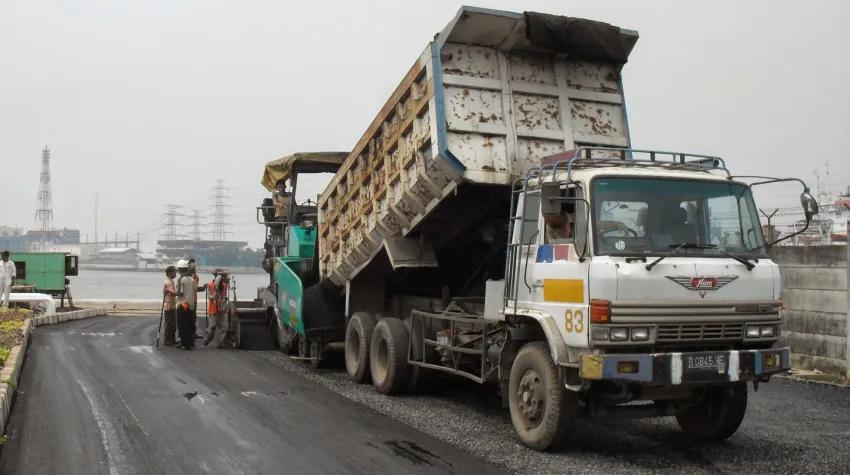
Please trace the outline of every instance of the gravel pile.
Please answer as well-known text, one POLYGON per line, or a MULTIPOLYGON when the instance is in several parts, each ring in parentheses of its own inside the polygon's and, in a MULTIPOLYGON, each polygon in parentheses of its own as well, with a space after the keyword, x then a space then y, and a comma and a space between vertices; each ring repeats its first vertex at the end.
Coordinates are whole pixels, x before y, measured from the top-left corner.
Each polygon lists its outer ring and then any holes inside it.
POLYGON ((850 465, 850 456, 845 449, 850 437, 846 424, 850 419, 845 413, 838 418, 820 419, 820 424, 838 432, 827 438, 814 431, 801 430, 805 424, 784 411, 802 400, 830 401, 828 406, 847 407, 850 391, 827 389, 825 394, 807 394, 814 386, 778 380, 762 387, 758 394, 751 393, 749 410, 743 426, 731 440, 718 444, 701 444, 683 437, 673 418, 624 421, 598 420, 577 422, 566 453, 541 453, 525 448, 516 439, 507 410, 502 410, 495 390, 469 382, 452 380, 450 385, 434 384, 432 394, 390 397, 377 394, 371 385, 358 385, 349 381, 341 361, 335 370, 314 371, 306 364, 275 352, 252 352, 257 355, 384 415, 416 428, 433 437, 456 446, 486 461, 518 474, 600 474, 685 473, 689 475, 722 473, 751 474, 847 473, 835 468, 850 465))

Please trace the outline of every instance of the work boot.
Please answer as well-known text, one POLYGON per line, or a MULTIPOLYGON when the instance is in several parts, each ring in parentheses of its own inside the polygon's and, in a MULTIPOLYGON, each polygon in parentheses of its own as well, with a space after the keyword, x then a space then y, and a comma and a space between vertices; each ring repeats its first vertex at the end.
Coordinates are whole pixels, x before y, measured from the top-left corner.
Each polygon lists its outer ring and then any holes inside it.
POLYGON ((206 335, 203 342, 204 346, 208 346, 210 342, 214 339, 215 333, 215 328, 211 326, 211 329, 207 331, 206 335))

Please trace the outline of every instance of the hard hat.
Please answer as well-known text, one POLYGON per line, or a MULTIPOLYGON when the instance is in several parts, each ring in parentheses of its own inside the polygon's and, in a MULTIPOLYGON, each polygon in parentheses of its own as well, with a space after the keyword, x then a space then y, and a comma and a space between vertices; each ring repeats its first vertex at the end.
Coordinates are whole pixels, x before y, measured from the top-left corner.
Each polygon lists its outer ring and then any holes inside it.
POLYGON ((178 269, 182 268, 186 268, 188 267, 188 263, 186 260, 182 259, 177 262, 177 267, 178 269))

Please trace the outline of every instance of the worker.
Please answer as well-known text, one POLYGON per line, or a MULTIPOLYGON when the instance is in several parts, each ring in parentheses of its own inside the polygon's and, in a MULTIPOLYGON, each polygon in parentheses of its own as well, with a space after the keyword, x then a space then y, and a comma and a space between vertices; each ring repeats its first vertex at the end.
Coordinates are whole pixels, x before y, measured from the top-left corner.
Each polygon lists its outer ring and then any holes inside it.
MULTIPOLYGON (((223 269, 219 268, 213 272, 214 279, 206 284, 208 303, 208 313, 212 316, 213 320, 212 324, 207 328, 204 340, 204 345, 207 346, 214 338, 217 329, 221 330, 225 337, 229 326, 226 317, 227 284, 226 281, 227 275, 223 269)), ((225 342, 226 338, 223 338, 217 348, 222 348, 226 347, 225 342)))
POLYGON ((275 204, 275 221, 285 221, 287 217, 287 213, 290 205, 291 193, 287 192, 285 180, 278 180, 275 185, 275 189, 272 194, 272 198, 275 204))
POLYGON ((163 308, 165 324, 165 329, 164 346, 177 346, 176 305, 177 292, 175 282, 177 272, 175 266, 168 266, 165 272, 166 278, 163 285, 163 308))
POLYGON ((206 287, 199 285, 199 276, 197 275, 196 262, 194 258, 190 258, 188 262, 190 276, 194 279, 196 290, 194 306, 196 310, 193 323, 194 332, 193 335, 193 339, 198 340, 202 338, 198 332, 197 318, 198 320, 197 313, 198 293, 205 291, 206 287))
POLYGON ((291 193, 286 191, 286 186, 284 179, 276 181, 275 189, 272 194, 272 198, 275 205, 275 216, 274 221, 282 224, 270 226, 271 234, 282 239, 284 234, 285 228, 287 221, 292 198, 291 193))
POLYGON ((10 259, 10 253, 7 249, 2 252, 2 262, 0 262, 0 294, 2 294, 2 308, 8 308, 11 295, 11 288, 14 284, 16 277, 16 271, 15 264, 10 259))
POLYGON ((178 348, 186 350, 190 350, 196 346, 193 337, 197 295, 197 287, 194 279, 190 273, 188 261, 180 260, 177 265, 177 269, 180 276, 177 283, 177 306, 176 310, 177 330, 179 335, 180 341, 178 348))
POLYGON ((558 214, 560 215, 544 217, 544 221, 546 225, 546 230, 545 235, 546 239, 546 243, 557 243, 572 238, 571 232, 572 228, 569 215, 565 214, 558 214))

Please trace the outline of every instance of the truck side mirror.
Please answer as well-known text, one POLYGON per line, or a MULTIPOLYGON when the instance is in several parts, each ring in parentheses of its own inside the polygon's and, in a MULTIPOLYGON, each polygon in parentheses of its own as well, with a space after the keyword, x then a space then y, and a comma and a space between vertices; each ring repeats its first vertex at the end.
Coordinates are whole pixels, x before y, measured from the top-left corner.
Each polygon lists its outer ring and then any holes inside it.
POLYGON ((800 196, 801 204, 804 210, 805 216, 808 223, 813 217, 819 213, 819 207, 817 201, 807 192, 803 192, 800 196))
POLYGON ((554 217, 561 214, 561 191, 559 183, 553 183, 543 183, 541 187, 541 212, 544 217, 554 217))

